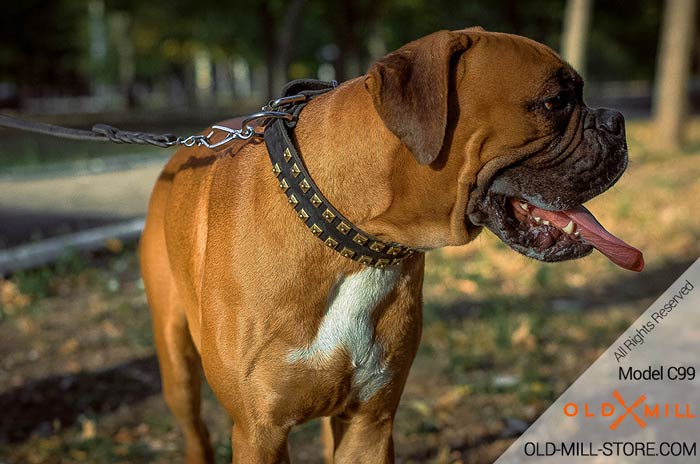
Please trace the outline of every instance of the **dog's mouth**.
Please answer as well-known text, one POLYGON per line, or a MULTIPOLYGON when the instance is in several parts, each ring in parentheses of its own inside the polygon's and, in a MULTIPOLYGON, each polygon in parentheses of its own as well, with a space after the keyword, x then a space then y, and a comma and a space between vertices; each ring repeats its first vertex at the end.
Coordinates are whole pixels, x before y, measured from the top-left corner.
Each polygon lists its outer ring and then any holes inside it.
POLYGON ((562 210, 544 209, 536 206, 522 199, 490 193, 483 201, 481 211, 487 210, 488 219, 483 222, 487 227, 513 249, 529 257, 543 261, 551 262, 562 261, 582 257, 588 254, 595 248, 620 267, 639 272, 645 267, 642 253, 609 232, 601 225, 588 209, 581 205, 562 210))
POLYGON ((585 107, 582 132, 575 126, 571 133, 579 141, 562 145, 563 138, 555 145, 515 163, 491 167, 496 174, 476 187, 467 209, 466 220, 474 225, 486 227, 513 249, 531 258, 549 262, 561 261, 583 257, 596 249, 617 265, 625 269, 640 272, 644 266, 642 253, 606 230, 583 204, 611 187, 622 175, 627 165, 628 156, 622 116, 614 111, 602 109, 592 110, 585 107))
POLYGON ((515 236, 517 244, 526 249, 526 254, 537 254, 547 261, 557 261, 580 257, 590 253, 594 247, 614 263, 623 268, 639 272, 645 267, 642 253, 606 230, 587 208, 582 205, 569 209, 558 211, 546 210, 535 206, 523 200, 515 198, 506 198, 504 208, 506 212, 506 226, 510 228, 510 237, 515 236))

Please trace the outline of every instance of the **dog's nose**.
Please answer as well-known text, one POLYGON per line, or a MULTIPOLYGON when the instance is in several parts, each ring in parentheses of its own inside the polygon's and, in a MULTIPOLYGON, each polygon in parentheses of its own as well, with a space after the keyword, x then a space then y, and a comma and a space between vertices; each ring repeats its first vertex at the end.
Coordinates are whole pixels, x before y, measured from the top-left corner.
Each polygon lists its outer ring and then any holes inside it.
POLYGON ((598 110, 597 111, 597 126, 600 130, 604 130, 614 135, 620 135, 624 128, 624 117, 619 111, 603 108, 598 110))

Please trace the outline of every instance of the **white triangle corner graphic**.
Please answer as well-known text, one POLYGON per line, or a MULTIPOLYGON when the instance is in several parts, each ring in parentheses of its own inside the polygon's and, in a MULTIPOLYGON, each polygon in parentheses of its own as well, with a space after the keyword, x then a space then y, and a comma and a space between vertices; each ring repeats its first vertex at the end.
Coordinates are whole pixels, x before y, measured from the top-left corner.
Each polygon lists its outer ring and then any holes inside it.
POLYGON ((700 437, 700 259, 680 276, 498 459, 496 464, 535 463, 700 463, 697 441, 700 437))

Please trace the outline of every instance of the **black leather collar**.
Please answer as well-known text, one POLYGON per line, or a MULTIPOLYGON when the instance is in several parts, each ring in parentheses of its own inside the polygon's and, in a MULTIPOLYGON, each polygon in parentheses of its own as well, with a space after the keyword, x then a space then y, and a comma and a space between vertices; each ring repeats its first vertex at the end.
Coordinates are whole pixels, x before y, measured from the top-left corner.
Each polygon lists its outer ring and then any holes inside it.
MULTIPOLYGON (((281 191, 286 195, 287 201, 303 224, 326 246, 336 251, 345 257, 363 264, 381 268, 398 264, 415 252, 412 248, 396 243, 386 243, 359 229, 333 207, 317 187, 308 172, 288 133, 296 124, 296 117, 293 121, 275 120, 265 128, 264 138, 273 167, 272 171, 278 180, 281 191)), ((299 93, 308 95, 306 100, 331 89, 330 84, 317 81, 293 81, 284 88, 283 96, 299 93)), ((304 106, 305 102, 293 106, 291 112, 296 116, 304 106)))

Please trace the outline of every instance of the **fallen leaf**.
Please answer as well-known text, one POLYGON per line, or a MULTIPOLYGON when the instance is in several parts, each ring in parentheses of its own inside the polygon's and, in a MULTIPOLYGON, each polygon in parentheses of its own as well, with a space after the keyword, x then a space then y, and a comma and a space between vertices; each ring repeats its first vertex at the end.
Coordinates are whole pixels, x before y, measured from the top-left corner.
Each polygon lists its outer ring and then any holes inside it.
POLYGON ((109 238, 104 241, 104 245, 107 250, 115 254, 121 253, 124 248, 124 244, 120 239, 114 238, 109 238))
POLYGON ((454 408, 465 396, 469 394, 470 390, 469 385, 460 385, 450 389, 445 393, 439 396, 437 400, 435 405, 437 409, 441 409, 445 410, 454 408))
POLYGON ((90 419, 86 419, 82 422, 81 437, 84 440, 89 440, 95 438, 96 434, 96 425, 94 420, 90 419))
POLYGON ((104 320, 100 325, 104 333, 111 338, 116 338, 122 335, 123 331, 119 328, 112 322, 108 320, 104 320))
POLYGON ((37 324, 33 321, 27 317, 21 317, 15 321, 18 328, 23 334, 28 335, 37 332, 38 328, 37 324))
POLYGON ((471 295, 477 292, 478 286, 474 281, 466 279, 461 279, 456 281, 455 285, 461 292, 466 294, 471 295))
POLYGON ((22 309, 31 303, 29 296, 21 293, 16 283, 4 279, 0 276, 0 306, 2 306, 8 314, 14 314, 17 310, 22 309))
POLYGON ((113 437, 115 442, 122 444, 129 444, 134 441, 134 437, 129 429, 125 427, 121 427, 118 431, 113 437))
POLYGON ((427 402, 417 399, 415 399, 409 402, 409 406, 424 417, 432 417, 432 409, 427 402))
POLYGON ((69 452, 70 456, 74 459, 78 461, 85 461, 87 458, 87 452, 77 449, 71 449, 69 452))
POLYGON ((78 349, 79 345, 78 341, 74 338, 70 338, 64 342, 59 349, 60 353, 65 355, 73 353, 78 349))
POLYGON ((512 346, 521 348, 525 350, 530 351, 535 348, 536 344, 536 339, 531 332, 530 324, 528 320, 523 320, 513 333, 511 337, 512 346))
POLYGON ((77 361, 71 360, 66 363, 65 367, 66 371, 70 373, 75 374, 81 371, 81 365, 77 361))

